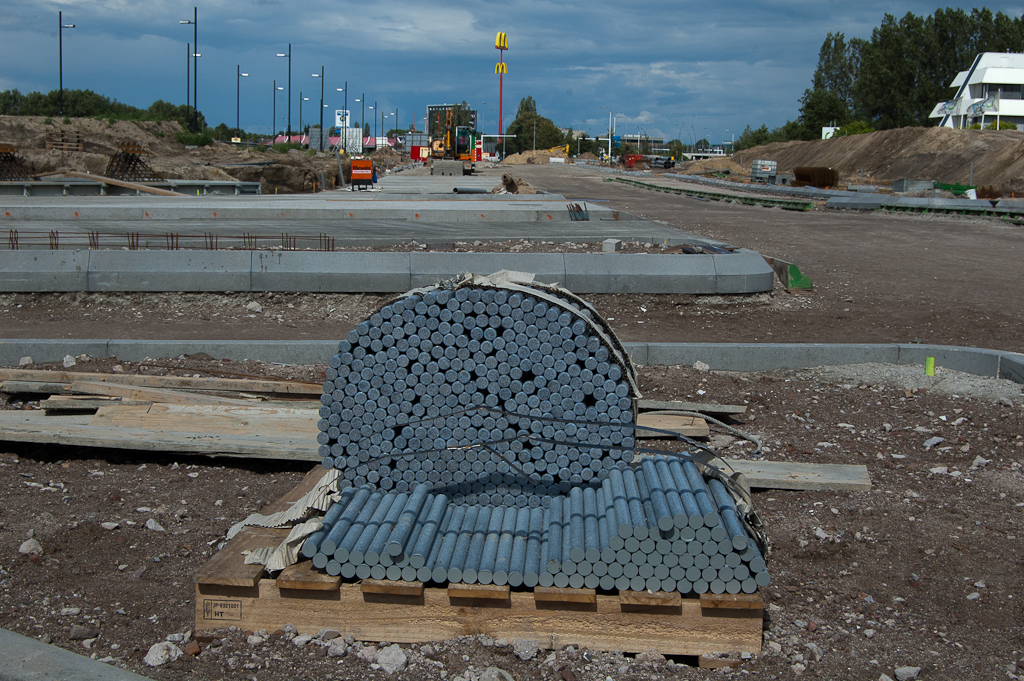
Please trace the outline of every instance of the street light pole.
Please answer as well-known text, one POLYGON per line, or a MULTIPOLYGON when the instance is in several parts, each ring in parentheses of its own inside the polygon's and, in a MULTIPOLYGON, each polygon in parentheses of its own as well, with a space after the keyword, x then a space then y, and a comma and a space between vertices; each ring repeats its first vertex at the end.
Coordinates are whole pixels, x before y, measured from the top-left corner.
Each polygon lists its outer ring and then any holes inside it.
MULTIPOLYGON (((363 127, 365 124, 365 93, 361 93, 361 98, 360 100, 362 104, 361 112, 360 125, 360 138, 362 141, 364 137, 363 132, 363 127)), ((362 144, 361 147, 362 150, 362 144)))
POLYGON ((75 24, 63 24, 62 16, 62 12, 58 11, 59 27, 59 101, 59 113, 63 116, 63 89, 62 66, 62 32, 64 28, 75 28, 75 24))
POLYGON ((193 60, 192 73, 192 78, 193 94, 192 98, 193 114, 193 124, 194 132, 198 132, 197 80, 197 60, 199 56, 197 37, 197 7, 194 7, 194 15, 192 20, 182 20, 178 23, 186 25, 190 24, 193 25, 194 35, 192 46, 192 55, 193 60))
POLYGON ((372 108, 374 112, 374 147, 376 151, 377 129, 377 102, 375 99, 375 103, 372 108))
POLYGON ((345 129, 342 144, 343 148, 343 152, 347 154, 347 138, 349 126, 349 113, 347 103, 347 98, 348 90, 347 81, 345 81, 344 94, 345 92, 345 102, 344 106, 345 114, 344 127, 345 129))
POLYGON ((292 47, 290 43, 288 45, 288 50, 287 54, 283 53, 277 53, 276 57, 287 57, 288 61, 288 88, 287 92, 288 104, 288 115, 286 133, 290 142, 290 131, 291 133, 290 124, 291 120, 290 116, 291 108, 291 67, 292 47))
POLYGON ((308 101, 308 98, 304 98, 302 91, 300 91, 299 106, 299 118, 300 128, 299 133, 301 142, 301 136, 304 131, 302 113, 302 101, 308 101))
POLYGON ((324 88, 324 68, 322 65, 320 74, 313 73, 312 76, 320 79, 321 85, 320 112, 320 132, 318 142, 318 151, 323 151, 323 142, 324 132, 323 128, 324 88))
POLYGON ((276 86, 276 78, 273 82, 273 98, 272 117, 273 117, 271 134, 272 132, 272 144, 276 139, 276 92, 285 88, 276 86))
POLYGON ((248 77, 250 74, 240 72, 240 65, 236 65, 236 130, 240 130, 239 118, 240 106, 240 77, 248 77))

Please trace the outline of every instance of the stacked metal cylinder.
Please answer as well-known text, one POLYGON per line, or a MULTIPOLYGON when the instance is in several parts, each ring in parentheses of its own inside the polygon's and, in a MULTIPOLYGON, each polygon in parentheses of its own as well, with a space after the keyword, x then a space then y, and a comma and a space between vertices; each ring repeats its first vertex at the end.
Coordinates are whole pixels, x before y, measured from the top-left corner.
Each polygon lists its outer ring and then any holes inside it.
POLYGON ((343 470, 342 486, 370 486, 405 494, 421 485, 458 503, 540 509, 578 485, 596 490, 615 465, 632 461, 635 386, 627 358, 610 339, 603 321, 587 306, 569 294, 518 286, 514 289, 466 285, 407 294, 358 325, 341 344, 329 363, 320 412, 318 443, 324 466, 343 470))
POLYGON ((453 503, 447 495, 434 493, 431 483, 418 483, 406 492, 380 490, 368 485, 343 490, 342 498, 325 513, 323 528, 306 541, 301 551, 319 569, 348 578, 474 583, 532 587, 547 586, 625 590, 678 591, 682 593, 751 593, 770 582, 763 556, 743 524, 732 495, 717 478, 706 479, 686 455, 644 457, 636 468, 620 463, 609 469, 599 486, 572 486, 567 494, 554 496, 545 508, 453 503))

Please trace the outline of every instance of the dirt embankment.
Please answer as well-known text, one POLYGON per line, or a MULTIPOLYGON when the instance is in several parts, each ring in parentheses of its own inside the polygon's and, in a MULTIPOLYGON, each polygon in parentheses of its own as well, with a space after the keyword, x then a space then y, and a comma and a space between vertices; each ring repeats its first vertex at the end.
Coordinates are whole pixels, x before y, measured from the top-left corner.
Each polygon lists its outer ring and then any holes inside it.
MULTIPOLYGON (((1006 195, 1024 192, 1024 132, 1008 130, 957 130, 934 127, 908 127, 828 140, 798 141, 763 145, 739 152, 730 159, 748 174, 753 159, 777 160, 779 172, 792 172, 793 168, 801 166, 823 166, 835 168, 840 172, 841 184, 878 183, 883 185, 902 178, 935 180, 945 183, 969 183, 995 187, 1006 195)), ((681 172, 697 172, 711 170, 698 161, 681 165, 681 172)))
POLYGON ((259 151, 218 142, 205 147, 188 148, 174 138, 182 129, 177 122, 139 122, 86 118, 67 119, 67 124, 56 118, 0 116, 0 144, 13 144, 32 172, 41 173, 65 170, 102 174, 119 142, 137 142, 151 153, 147 159, 157 175, 166 179, 260 181, 263 193, 296 193, 313 191, 321 185, 321 172, 328 187, 338 180, 338 166, 333 156, 312 156, 296 150, 283 154, 271 150, 259 151), (84 142, 84 152, 46 151, 46 134, 63 132, 79 134, 84 142))

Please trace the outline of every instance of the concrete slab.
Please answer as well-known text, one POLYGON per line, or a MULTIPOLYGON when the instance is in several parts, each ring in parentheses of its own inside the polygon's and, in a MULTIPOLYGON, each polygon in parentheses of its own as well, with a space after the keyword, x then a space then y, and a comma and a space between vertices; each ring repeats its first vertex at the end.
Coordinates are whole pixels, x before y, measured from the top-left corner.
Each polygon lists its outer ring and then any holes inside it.
POLYGON ((308 341, 206 341, 172 340, 149 341, 111 340, 106 342, 107 352, 103 356, 112 356, 125 361, 141 361, 147 358, 170 357, 200 353, 219 359, 242 360, 253 360, 286 364, 325 364, 338 350, 338 342, 322 340, 308 341))
POLYGON ((0 681, 52 681, 56 679, 63 681, 145 681, 149 678, 63 649, 4 629, 0 629, 0 659, 3 663, 0 667, 0 681))
POLYGON ((774 272, 761 255, 753 251, 744 249, 731 254, 716 254, 711 256, 715 267, 717 294, 734 294, 771 291, 774 284, 774 272))
MULTIPOLYGON (((919 363, 923 366, 925 356, 934 356, 938 366, 983 376, 1004 378, 1024 385, 1024 354, 986 349, 954 346, 882 344, 659 343, 630 343, 622 344, 638 365, 692 366, 696 361, 703 361, 716 371, 765 371, 865 363, 902 364, 919 363)), ((125 361, 140 361, 146 358, 170 357, 184 354, 205 353, 213 357, 237 360, 248 359, 289 364, 323 364, 337 352, 337 340, 290 341, 148 340, 72 339, 0 339, 0 366, 17 366, 21 357, 30 356, 36 362, 55 362, 67 355, 114 356, 125 361)))
POLYGON ((652 365, 692 365, 699 360, 709 365, 712 370, 739 371, 768 371, 778 369, 791 369, 830 365, 853 364, 872 362, 896 364, 899 358, 899 347, 894 344, 784 344, 732 343, 709 344, 673 343, 649 343, 648 348, 648 362, 652 365))
POLYGON ((537 280, 546 283, 562 283, 566 280, 565 255, 557 253, 461 253, 439 252, 415 252, 410 254, 411 280, 411 288, 435 284, 439 281, 467 273, 490 274, 505 269, 534 273, 537 280))
POLYGON ((871 195, 869 196, 833 197, 828 199, 826 207, 832 209, 859 210, 873 211, 878 209, 882 206, 896 201, 894 197, 886 195, 871 195))
POLYGON ((82 291, 87 290, 90 251, 48 250, 15 251, 0 251, 0 292, 47 292, 82 291))
POLYGON ((410 253, 346 252, 253 252, 251 289, 258 291, 295 291, 353 293, 403 292, 413 288, 411 273, 410 253))
POLYGON ((205 252, 201 251, 92 251, 90 257, 90 266, 87 291, 244 291, 251 290, 252 253, 247 251, 232 252, 224 251, 205 252))
POLYGON ((712 255, 656 255, 615 253, 601 254, 565 254, 565 287, 576 293, 676 293, 709 294, 717 293, 717 281, 715 264, 712 255))
POLYGON ((76 357, 83 354, 93 357, 105 357, 110 356, 107 345, 108 341, 104 339, 0 339, 0 364, 7 366, 18 366, 20 359, 24 357, 30 357, 34 363, 45 363, 61 361, 67 354, 76 357))
POLYGON ((1000 357, 1002 353, 992 350, 986 350, 948 346, 917 344, 898 344, 899 354, 897 363, 904 365, 919 364, 923 373, 926 358, 930 356, 935 358, 935 366, 977 375, 995 377, 999 376, 1000 357))
POLYGON ((1017 383, 1024 384, 1024 354, 1010 353, 1004 353, 1000 359, 999 374, 999 378, 1011 380, 1017 383))

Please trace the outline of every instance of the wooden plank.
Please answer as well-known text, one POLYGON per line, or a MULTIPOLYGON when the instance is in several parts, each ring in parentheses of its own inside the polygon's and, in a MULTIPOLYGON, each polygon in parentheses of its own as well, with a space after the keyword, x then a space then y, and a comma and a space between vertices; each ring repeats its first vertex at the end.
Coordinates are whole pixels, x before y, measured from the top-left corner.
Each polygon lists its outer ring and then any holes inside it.
POLYGON ((119 397, 130 399, 171 404, 180 404, 191 405, 202 404, 239 405, 254 404, 256 400, 244 400, 197 393, 146 387, 133 386, 107 382, 75 381, 70 385, 69 392, 73 394, 99 395, 119 397))
POLYGON ((541 602, 581 603, 592 604, 596 604, 596 589, 581 589, 550 587, 543 587, 539 586, 534 588, 534 601, 541 602))
POLYGON ((705 403, 651 400, 642 399, 637 401, 637 407, 639 411, 673 410, 686 411, 692 411, 712 415, 736 415, 745 413, 747 408, 745 405, 726 405, 711 403, 705 403))
POLYGON ((136 190, 141 192, 171 197, 187 197, 190 195, 133 182, 129 182, 103 176, 75 171, 65 170, 62 174, 66 176, 95 181, 94 182, 136 190))
POLYGON ((232 587, 254 587, 258 585, 264 572, 264 566, 255 564, 245 564, 242 552, 269 546, 277 546, 287 537, 289 530, 252 527, 245 527, 203 566, 196 578, 197 584, 232 587))
POLYGON ((101 409, 90 425, 144 429, 162 432, 189 432, 244 437, 260 436, 285 437, 309 442, 315 448, 318 414, 316 410, 262 406, 182 405, 154 404, 144 412, 112 406, 101 409))
POLYGON ((47 417, 42 411, 0 411, 0 441, 13 441, 150 451, 179 452, 185 454, 224 456, 317 462, 321 461, 315 439, 315 432, 306 434, 301 438, 271 435, 254 431, 251 435, 234 437, 221 434, 208 434, 196 432, 162 432, 146 429, 97 426, 88 423, 97 417, 93 415, 78 416, 64 415, 47 417))
POLYGON ((68 383, 56 382, 42 382, 10 380, 5 380, 0 385, 0 391, 9 394, 47 394, 51 395, 64 393, 68 387, 68 383))
POLYGON ((760 461, 729 459, 725 461, 746 476, 747 484, 753 488, 763 488, 816 491, 846 490, 867 491, 871 490, 871 482, 866 465, 856 464, 826 464, 779 461, 760 461))
POLYGON ((640 413, 637 417, 636 437, 641 438, 657 438, 662 439, 669 437, 664 434, 645 429, 652 428, 679 434, 689 437, 708 437, 710 433, 708 425, 704 419, 697 417, 677 415, 640 413))
POLYGON ((668 607, 679 607, 682 602, 682 595, 678 592, 657 592, 635 591, 619 591, 619 600, 622 605, 641 606, 668 607))
POLYGON ((333 591, 339 588, 341 581, 340 575, 332 576, 320 570, 314 568, 311 561, 305 560, 282 570, 275 581, 279 589, 291 589, 321 591, 333 591))
POLYGON ((743 659, 738 659, 724 658, 702 655, 698 657, 698 667, 704 669, 738 668, 743 664, 743 659))
POLYGON ((386 580, 379 580, 365 579, 361 580, 360 587, 364 594, 381 594, 407 596, 421 596, 424 589, 424 582, 409 582, 386 580))
POLYGON ((449 598, 476 599, 499 600, 508 600, 511 588, 507 585, 503 586, 494 585, 455 583, 449 585, 447 591, 449 598))
POLYGON ((155 376, 135 374, 124 374, 77 372, 0 368, 0 381, 12 380, 16 381, 70 384, 76 381, 109 382, 144 387, 197 390, 263 393, 295 394, 317 396, 322 393, 322 384, 301 381, 239 378, 155 376))
POLYGON ((763 610, 763 599, 759 593, 749 594, 719 594, 705 593, 700 595, 700 603, 702 608, 709 609, 754 610, 763 610))
POLYGON ((607 651, 614 650, 637 653, 653 648, 664 654, 687 655, 711 654, 723 650, 756 653, 761 652, 762 612, 755 610, 702 610, 698 599, 682 599, 678 614, 624 612, 617 596, 597 594, 595 607, 585 610, 540 609, 530 592, 510 592, 507 607, 454 607, 445 588, 425 588, 421 603, 381 601, 368 605, 358 584, 342 584, 338 591, 281 591, 274 580, 263 579, 255 590, 197 584, 195 606, 197 632, 235 625, 244 630, 274 630, 291 621, 301 633, 315 634, 321 628, 333 629, 360 640, 421 643, 468 635, 486 634, 494 638, 538 640, 542 648, 557 649, 569 645, 607 651))
MULTIPOLYGON (((265 567, 259 565, 248 565, 244 563, 243 552, 269 546, 278 546, 288 535, 290 529, 265 528, 249 526, 243 529, 203 566, 196 578, 196 584, 230 587, 254 587, 259 583, 265 567)), ((260 510, 265 515, 274 513, 284 510, 315 487, 323 477, 325 471, 320 468, 313 468, 304 477, 301 482, 284 495, 260 510)))

